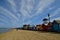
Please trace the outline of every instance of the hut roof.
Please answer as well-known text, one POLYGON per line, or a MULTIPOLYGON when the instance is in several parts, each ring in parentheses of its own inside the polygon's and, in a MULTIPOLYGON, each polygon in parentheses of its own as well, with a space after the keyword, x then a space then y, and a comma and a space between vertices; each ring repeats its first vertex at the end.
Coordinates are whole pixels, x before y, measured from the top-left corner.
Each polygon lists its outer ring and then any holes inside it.
POLYGON ((60 24, 60 20, 54 20, 54 22, 56 22, 60 24))

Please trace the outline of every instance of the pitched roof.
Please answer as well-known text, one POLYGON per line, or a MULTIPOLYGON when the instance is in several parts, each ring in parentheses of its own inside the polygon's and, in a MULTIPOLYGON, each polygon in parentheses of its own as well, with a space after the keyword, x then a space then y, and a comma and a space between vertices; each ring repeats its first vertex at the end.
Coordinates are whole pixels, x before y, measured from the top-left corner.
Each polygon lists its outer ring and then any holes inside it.
POLYGON ((53 20, 56 22, 60 24, 60 20, 53 20))

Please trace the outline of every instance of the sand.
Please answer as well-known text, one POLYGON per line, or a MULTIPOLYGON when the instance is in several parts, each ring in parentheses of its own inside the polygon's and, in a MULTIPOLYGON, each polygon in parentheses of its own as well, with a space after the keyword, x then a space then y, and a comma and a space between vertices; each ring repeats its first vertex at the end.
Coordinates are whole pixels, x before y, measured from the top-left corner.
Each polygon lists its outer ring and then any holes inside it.
POLYGON ((18 30, 18 31, 14 29, 15 30, 10 31, 6 33, 0 34, 0 40, 60 40, 60 34, 56 33, 44 32, 32 31, 22 30, 18 30))

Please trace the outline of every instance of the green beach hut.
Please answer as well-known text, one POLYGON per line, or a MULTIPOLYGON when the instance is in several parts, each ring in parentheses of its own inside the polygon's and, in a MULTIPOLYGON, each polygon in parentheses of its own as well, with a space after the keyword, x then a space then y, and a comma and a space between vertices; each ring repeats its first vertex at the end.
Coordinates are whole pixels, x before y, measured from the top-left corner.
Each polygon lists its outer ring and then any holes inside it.
POLYGON ((53 23, 53 30, 57 32, 60 32, 60 20, 54 20, 53 23))

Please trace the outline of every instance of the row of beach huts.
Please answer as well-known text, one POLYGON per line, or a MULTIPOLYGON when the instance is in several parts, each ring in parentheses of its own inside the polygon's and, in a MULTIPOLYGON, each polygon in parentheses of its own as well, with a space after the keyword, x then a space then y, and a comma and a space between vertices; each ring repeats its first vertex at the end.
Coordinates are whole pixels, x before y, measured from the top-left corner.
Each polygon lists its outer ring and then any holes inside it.
MULTIPOLYGON (((59 32, 60 32, 60 20, 55 20, 52 22, 50 22, 50 14, 48 14, 48 18, 44 18, 43 21, 43 23, 38 25, 30 26, 32 25, 28 24, 22 25, 24 26, 20 29, 26 30, 30 30, 41 31, 49 31, 54 32, 52 31, 59 32)), ((19 29, 18 27, 17 29, 19 29)))
POLYGON ((60 20, 54 20, 53 22, 49 22, 47 25, 43 24, 39 24, 39 25, 32 26, 28 24, 29 25, 23 25, 22 29, 25 30, 31 30, 42 31, 51 31, 60 32, 60 20))

